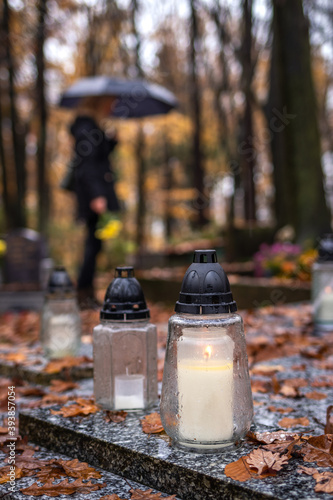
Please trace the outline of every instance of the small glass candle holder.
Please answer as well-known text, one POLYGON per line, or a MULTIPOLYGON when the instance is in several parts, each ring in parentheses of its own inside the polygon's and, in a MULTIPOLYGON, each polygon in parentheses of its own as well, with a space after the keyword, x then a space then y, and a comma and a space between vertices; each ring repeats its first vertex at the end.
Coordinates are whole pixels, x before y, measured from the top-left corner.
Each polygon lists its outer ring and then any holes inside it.
POLYGON ((312 273, 312 296, 313 312, 315 331, 320 332, 333 331, 333 234, 327 234, 320 240, 318 250, 318 260, 313 264, 312 273))
POLYGON ((113 410, 142 410, 150 407, 157 403, 157 333, 155 325, 149 322, 150 314, 139 282, 135 279, 133 267, 117 267, 116 272, 116 277, 107 289, 104 304, 100 314, 101 323, 94 328, 93 346, 94 350, 94 391, 97 404, 106 409, 113 410))
POLYGON ((222 268, 218 263, 215 250, 196 250, 194 254, 194 261, 185 274, 179 298, 175 306, 176 314, 170 318, 164 370, 160 412, 165 431, 170 437, 173 445, 191 451, 207 453, 218 452, 238 444, 250 429, 253 416, 253 406, 242 318, 236 313, 237 307, 233 300, 228 279, 222 268))
POLYGON ((81 322, 77 299, 74 287, 64 267, 56 267, 51 274, 48 283, 41 318, 41 333, 40 338, 43 349, 46 356, 51 359, 77 355, 81 344, 81 322))

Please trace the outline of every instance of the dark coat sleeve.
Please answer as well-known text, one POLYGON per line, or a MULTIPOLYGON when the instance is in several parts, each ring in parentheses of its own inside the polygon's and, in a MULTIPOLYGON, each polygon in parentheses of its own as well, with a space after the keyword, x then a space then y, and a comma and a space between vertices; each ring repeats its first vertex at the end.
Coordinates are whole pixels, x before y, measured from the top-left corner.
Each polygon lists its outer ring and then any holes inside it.
POLYGON ((75 155, 74 159, 75 169, 75 189, 77 194, 79 206, 79 216, 86 218, 90 210, 89 205, 92 199, 103 196, 107 199, 109 210, 119 210, 119 204, 114 189, 113 175, 110 166, 109 155, 116 145, 117 141, 107 139, 104 133, 91 118, 85 118, 81 117, 76 120, 71 129, 71 131, 75 139, 75 155))

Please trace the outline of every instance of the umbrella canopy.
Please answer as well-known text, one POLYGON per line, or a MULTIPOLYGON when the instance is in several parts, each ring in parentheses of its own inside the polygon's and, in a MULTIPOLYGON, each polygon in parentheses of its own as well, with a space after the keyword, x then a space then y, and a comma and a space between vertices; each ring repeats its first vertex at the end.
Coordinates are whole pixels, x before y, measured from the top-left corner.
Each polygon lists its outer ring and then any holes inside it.
POLYGON ((137 118, 167 113, 178 106, 178 102, 174 94, 162 86, 150 83, 144 80, 129 80, 121 79, 105 76, 93 76, 79 79, 63 93, 59 104, 61 107, 72 108, 77 107, 81 100, 86 97, 97 96, 113 96, 118 98, 112 111, 110 114, 115 117, 122 118, 137 118))

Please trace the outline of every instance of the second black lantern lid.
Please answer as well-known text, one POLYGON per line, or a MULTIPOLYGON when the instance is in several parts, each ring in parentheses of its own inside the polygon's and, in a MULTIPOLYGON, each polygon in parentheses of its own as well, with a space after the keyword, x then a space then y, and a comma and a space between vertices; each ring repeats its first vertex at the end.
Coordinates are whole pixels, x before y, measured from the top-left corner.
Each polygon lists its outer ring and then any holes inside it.
POLYGON ((194 255, 193 262, 187 270, 183 280, 180 295, 175 307, 175 312, 194 314, 214 314, 235 312, 237 308, 236 302, 233 299, 230 289, 229 281, 223 269, 217 261, 216 250, 195 250, 194 255))
POLYGON ((106 292, 103 306, 100 315, 101 320, 127 320, 144 319, 150 317, 150 313, 147 307, 142 289, 139 282, 134 276, 134 271, 133 267, 117 267, 115 271, 116 275, 114 279, 110 284, 106 292))

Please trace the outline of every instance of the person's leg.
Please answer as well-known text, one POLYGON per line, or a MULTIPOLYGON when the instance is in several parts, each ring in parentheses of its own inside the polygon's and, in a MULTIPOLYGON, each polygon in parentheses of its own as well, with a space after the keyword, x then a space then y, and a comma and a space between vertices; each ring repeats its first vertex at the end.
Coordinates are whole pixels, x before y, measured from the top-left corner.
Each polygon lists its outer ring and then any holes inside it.
POLYGON ((96 259, 98 254, 101 250, 102 246, 101 240, 95 237, 96 226, 98 218, 97 214, 94 214, 87 222, 87 235, 85 243, 84 255, 82 267, 81 267, 78 279, 78 296, 80 304, 84 306, 86 301, 88 307, 90 302, 92 306, 95 301, 93 283, 96 265, 96 259))

